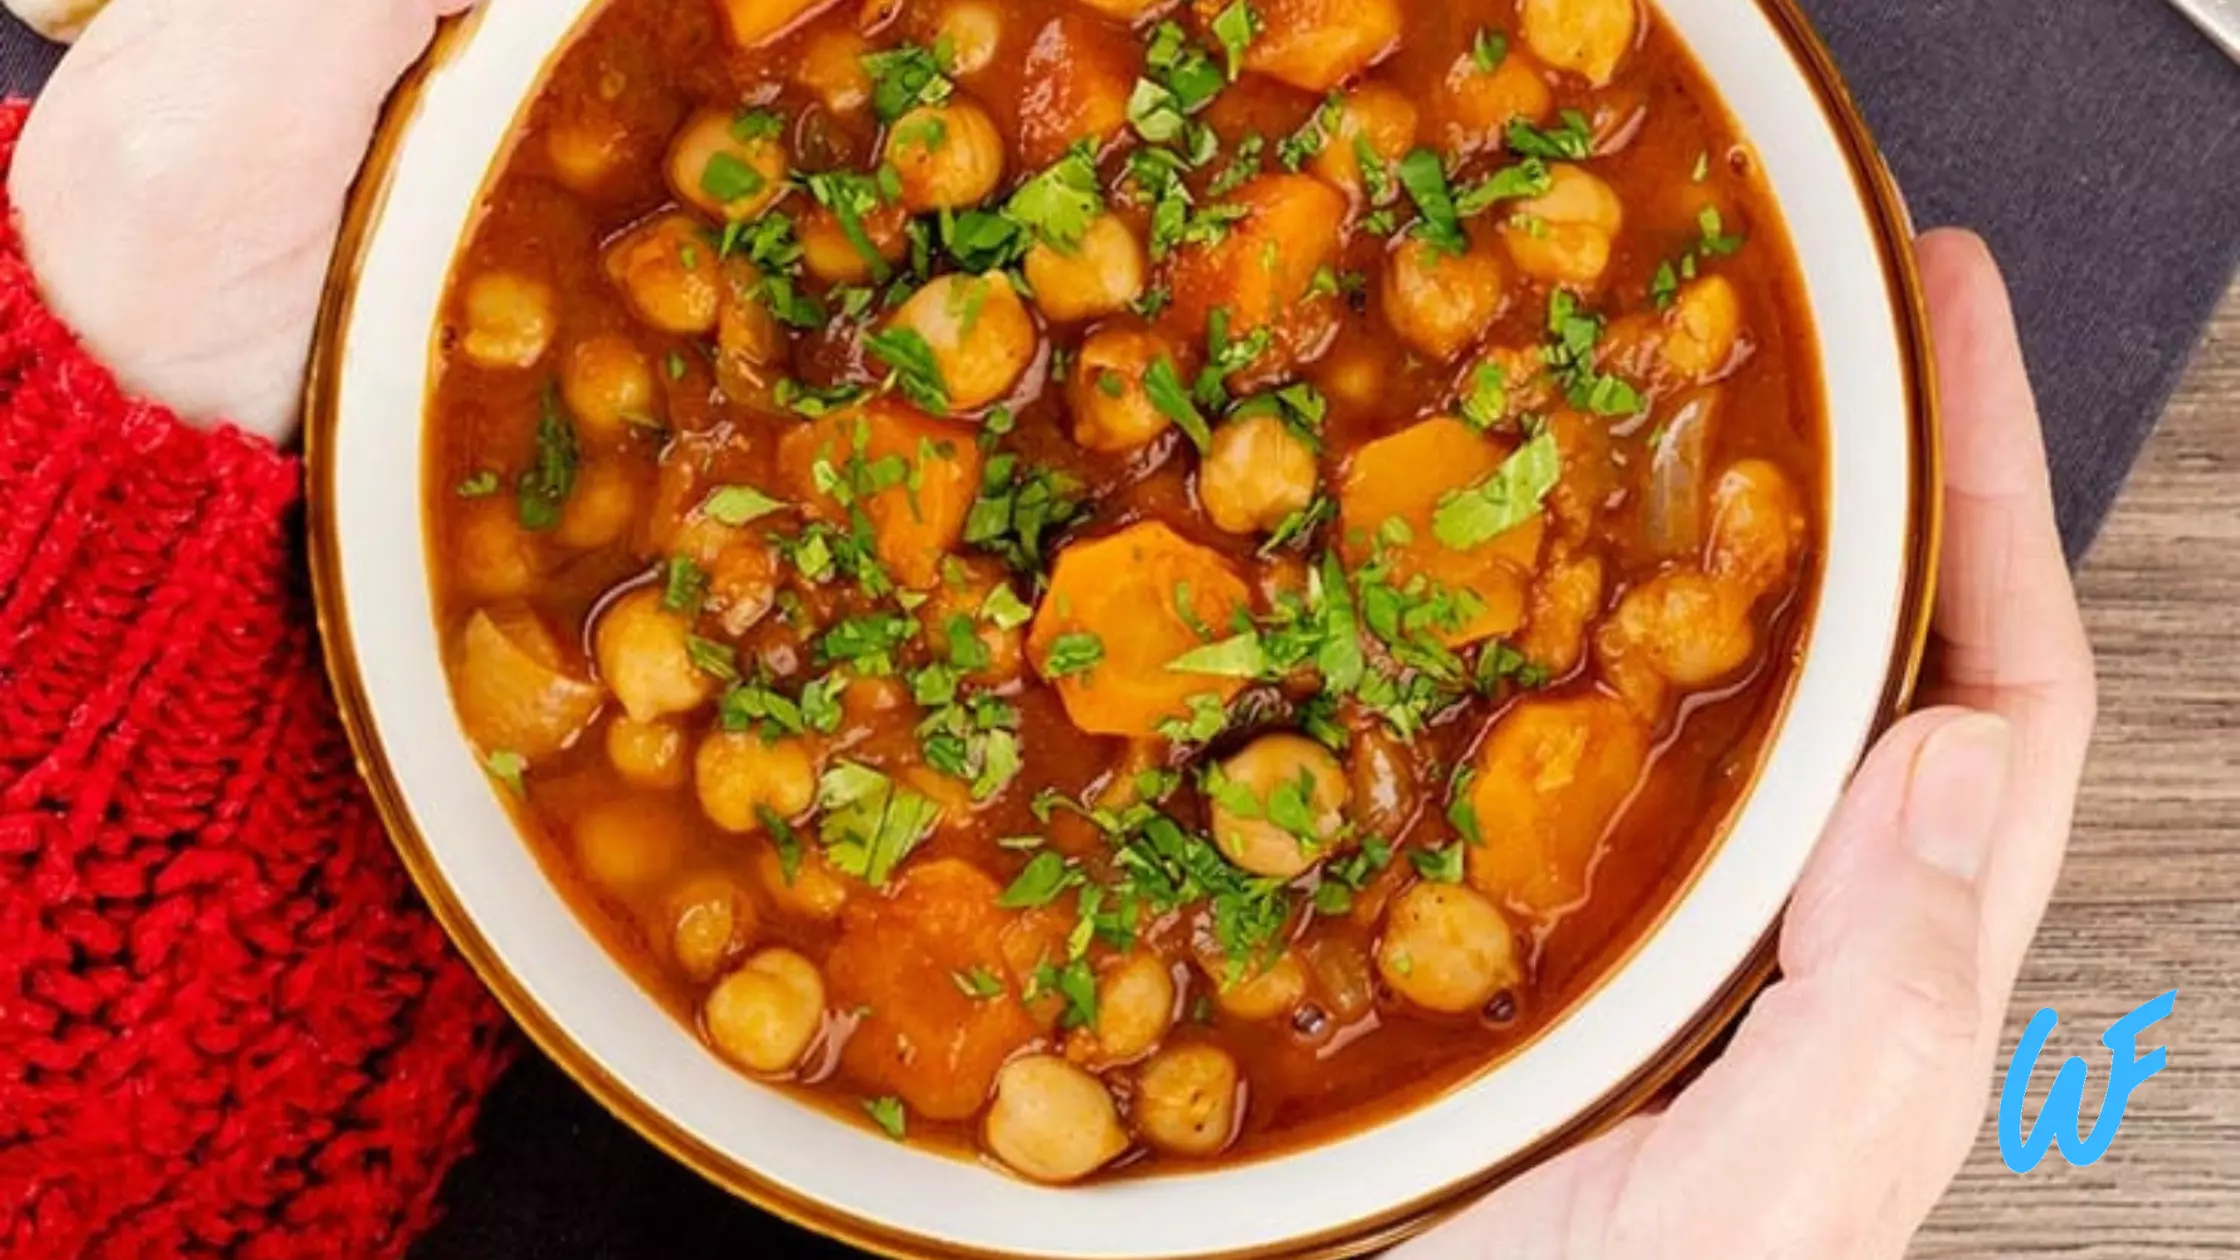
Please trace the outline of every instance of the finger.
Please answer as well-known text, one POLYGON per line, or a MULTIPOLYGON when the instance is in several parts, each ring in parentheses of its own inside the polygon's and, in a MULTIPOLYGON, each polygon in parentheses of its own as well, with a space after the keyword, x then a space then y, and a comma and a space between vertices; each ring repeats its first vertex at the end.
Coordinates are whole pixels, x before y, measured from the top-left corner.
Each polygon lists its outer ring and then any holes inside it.
POLYGON ((2032 786, 2015 797, 2009 835, 1986 882, 1986 1000, 2002 1006, 2057 879, 2096 706, 2091 654, 2058 538, 2038 418, 2006 294, 1995 263, 1980 239, 1966 232, 1938 231, 1920 240, 1919 255, 1935 339, 1946 452, 1946 531, 1937 592, 1934 668, 1922 694, 1925 702, 1963 704, 1999 713, 2013 723, 2018 781, 2032 786))
POLYGON ((1892 731, 1865 763, 1803 881, 1782 948, 1785 979, 1764 995, 1724 1056, 1662 1116, 1631 1122, 1615 1135, 1552 1162, 1472 1210, 1466 1220, 1400 1253, 1407 1260, 1458 1260, 1462 1257, 1648 1257, 1716 1255, 1728 1260, 1798 1256, 1895 1256, 1965 1154, 1988 1079, 1978 1056, 1978 880, 1995 841, 2007 776, 2007 730, 1997 716, 1942 710, 1914 716, 1892 731))

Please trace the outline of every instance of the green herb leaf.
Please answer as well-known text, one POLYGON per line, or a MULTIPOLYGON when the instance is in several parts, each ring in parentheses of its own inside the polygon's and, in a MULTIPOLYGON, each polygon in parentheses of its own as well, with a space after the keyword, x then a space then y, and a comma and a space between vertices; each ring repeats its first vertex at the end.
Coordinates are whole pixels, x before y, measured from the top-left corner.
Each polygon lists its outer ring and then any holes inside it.
POLYGON ((889 366, 902 393, 915 405, 933 415, 944 416, 950 411, 947 389, 932 349, 921 334, 910 328, 891 327, 866 335, 863 341, 866 350, 889 366))
POLYGON ((1084 143, 1022 184, 1005 205, 1004 216, 1026 228, 1058 251, 1069 254, 1077 250, 1091 223, 1104 212, 1104 202, 1092 151, 1084 143))
POLYGON ((1487 28, 1480 28, 1474 37, 1471 54, 1474 65, 1480 74, 1490 74, 1498 69, 1507 56, 1508 48, 1507 38, 1503 33, 1487 28))
POLYGON ((1050 905, 1067 889, 1081 886, 1086 883, 1086 877, 1059 854, 1046 850, 1036 853, 998 898, 997 906, 1007 909, 1029 909, 1050 905))
POLYGON ((1537 158, 1529 158, 1519 163, 1499 169, 1461 190, 1455 200, 1457 212, 1465 217, 1479 215, 1504 200, 1532 198, 1546 195, 1552 188, 1552 176, 1544 161, 1537 158))
POLYGON ((872 106, 881 121, 892 122, 920 105, 935 105, 946 101, 953 93, 955 84, 948 78, 948 59, 940 54, 940 45, 932 49, 912 44, 904 44, 893 48, 864 54, 860 59, 863 70, 873 79, 872 106))
POLYGON ((700 505, 701 514, 725 526, 742 526, 761 517, 788 509, 790 505, 774 498, 751 486, 743 485, 722 485, 711 490, 700 505))
POLYGON ((983 1001, 1000 997, 1007 991, 1003 981, 992 971, 985 966, 976 964, 968 970, 951 972, 951 979, 959 991, 967 997, 983 1001))
POLYGON ((1434 247, 1450 255, 1467 252, 1469 242, 1463 231, 1440 156, 1434 149, 1419 147, 1409 152, 1400 162, 1398 172, 1401 183, 1417 206, 1420 217, 1415 233, 1434 247))
POLYGON ((701 191, 716 202, 726 205, 744 200, 764 192, 769 182, 760 171, 729 152, 719 151, 710 155, 702 171, 699 183, 701 191))
POLYGON ((1459 884, 1464 876, 1464 847, 1458 843, 1437 849, 1414 849, 1409 851, 1410 861, 1421 876, 1432 883, 1459 884))
POLYGON ((1493 472, 1471 486, 1449 493, 1438 503, 1433 516, 1433 534, 1443 547, 1469 551, 1533 517, 1561 474, 1561 457, 1552 433, 1542 432, 1516 449, 1493 472))
POLYGON ((1088 631, 1074 631, 1058 635, 1053 641, 1044 668, 1045 675, 1053 680, 1089 672, 1104 659, 1104 647, 1100 636, 1088 631))
POLYGON ((486 497, 496 493, 500 485, 500 477, 496 472, 488 470, 480 470, 457 483, 454 491, 458 497, 468 499, 486 497))
POLYGON ((1557 160, 1585 161, 1592 155, 1593 141, 1591 124, 1583 113, 1575 109, 1565 109, 1560 114, 1560 126, 1553 129, 1542 129, 1521 118, 1510 120, 1506 134, 1509 148, 1521 156, 1557 160))
POLYGON ((999 582, 990 591, 978 610, 979 617, 1000 630, 1012 630, 1023 626, 1032 618, 1033 609, 1020 599, 1008 582, 999 582))
POLYGON ((842 760, 826 770, 819 782, 817 802, 822 814, 818 832, 830 866, 876 887, 885 886, 898 866, 927 835, 939 817, 939 808, 930 800, 895 783, 889 776, 858 762, 842 760))
POLYGON ((1218 693, 1193 693, 1187 698, 1188 714, 1186 718, 1170 718, 1161 720, 1157 725, 1157 734, 1176 743, 1203 743, 1216 737, 1226 728, 1228 717, 1226 709, 1218 693))
POLYGON ((1187 652, 1168 662, 1166 668, 1171 672, 1246 679, 1258 678, 1267 670, 1268 664, 1260 637, 1257 632, 1246 632, 1187 652))
POLYGON ((904 1103, 897 1097, 888 1094, 864 1100, 863 1106, 867 1115, 892 1139, 899 1141, 905 1139, 907 1127, 907 1110, 904 1103))
POLYGON ((686 641, 687 656, 693 664, 703 672, 722 681, 737 681, 739 677, 736 652, 731 646, 694 635, 688 635, 686 641))
POLYGON ((1260 17, 1245 0, 1235 0, 1214 17, 1208 27, 1222 45, 1226 55, 1226 77, 1231 82, 1236 81, 1242 72, 1244 55, 1262 25, 1260 17))
POLYGON ((531 467, 522 473, 517 484, 518 517, 523 528, 541 533, 557 526, 562 507, 574 488, 580 459, 574 426, 561 405, 557 386, 548 384, 541 397, 539 422, 535 434, 535 456, 531 467))
POLYGON ((701 609, 709 577, 691 557, 679 555, 671 557, 666 566, 662 606, 670 611, 685 614, 695 614, 701 609))
POLYGON ((1172 361, 1164 356, 1153 362, 1143 376, 1143 386, 1147 396, 1157 410, 1175 423, 1202 453, 1210 446, 1211 434, 1206 420, 1183 385, 1172 361))
POLYGON ((493 749, 484 756, 484 767, 489 774, 503 784, 517 796, 525 795, 524 775, 527 768, 527 761, 521 754, 505 749, 493 749))

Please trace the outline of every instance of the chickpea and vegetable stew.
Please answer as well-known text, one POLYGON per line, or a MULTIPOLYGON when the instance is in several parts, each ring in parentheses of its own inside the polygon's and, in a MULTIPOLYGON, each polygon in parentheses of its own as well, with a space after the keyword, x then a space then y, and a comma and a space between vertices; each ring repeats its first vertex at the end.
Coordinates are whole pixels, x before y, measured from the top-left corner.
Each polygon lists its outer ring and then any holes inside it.
POLYGON ((1825 448, 1819 377, 1794 259, 1752 154, 1678 40, 1633 0, 775 0, 612 0, 554 66, 490 187, 443 308, 428 476, 439 614, 459 715, 541 861, 616 957, 726 1061, 902 1140, 980 1154, 1040 1182, 1251 1157, 1341 1136, 1448 1088, 1526 1042, 1614 967, 1682 887, 1748 786, 1795 671, 1816 577, 1825 448))

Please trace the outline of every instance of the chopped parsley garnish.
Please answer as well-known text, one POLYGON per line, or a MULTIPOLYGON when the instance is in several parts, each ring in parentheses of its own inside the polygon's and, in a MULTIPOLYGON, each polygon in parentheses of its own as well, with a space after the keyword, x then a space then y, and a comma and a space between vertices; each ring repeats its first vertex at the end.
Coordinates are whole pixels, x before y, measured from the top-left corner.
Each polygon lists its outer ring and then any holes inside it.
POLYGON ((455 487, 455 492, 458 497, 467 499, 486 497, 495 494, 500 487, 501 479, 496 472, 485 469, 476 472, 458 482, 455 487))
POLYGON ((711 490, 700 505, 701 514, 725 526, 741 526, 767 515, 786 510, 790 506, 748 485, 722 485, 711 490))
POLYGON ((706 572, 691 557, 679 555, 671 557, 666 566, 662 604, 666 610, 684 614, 698 613, 705 596, 708 580, 706 572))
POLYGON ((984 466, 980 491, 967 516, 962 539, 968 544, 1001 557, 1016 571, 1041 576, 1047 538, 1083 512, 1082 485, 1066 473, 1024 464, 1016 454, 1006 453, 991 457, 984 466))
POLYGON ((745 109, 736 114, 729 128, 729 134, 737 143, 746 144, 775 138, 783 134, 786 126, 786 119, 776 112, 764 109, 745 109))
POLYGON ((693 635, 688 635, 686 641, 687 656, 692 664, 706 674, 723 681, 735 681, 739 678, 736 650, 729 645, 693 635))
POLYGON ((1210 156, 1212 133, 1192 122, 1190 116, 1205 108, 1231 78, 1205 49, 1191 42, 1184 28, 1168 19, 1154 29, 1145 54, 1146 76, 1138 79, 1127 103, 1127 119, 1141 137, 1152 144, 1164 144, 1180 139, 1193 152, 1204 150, 1210 156))
POLYGON ((1073 631, 1058 635, 1052 642, 1044 670, 1045 674, 1053 680, 1085 673, 1095 668, 1104 659, 1105 651, 1101 638, 1093 632, 1073 631))
POLYGON ((941 811, 932 801, 895 783, 889 776, 858 762, 842 760, 823 773, 818 786, 819 834, 827 862, 837 870, 875 886, 884 886, 900 864, 931 830, 941 811))
POLYGON ((1020 599, 1008 582, 995 584, 978 609, 978 616, 1000 630, 1016 629, 1026 624, 1033 616, 1033 608, 1020 599))
POLYGON ((1506 134, 1509 149, 1521 156, 1557 160, 1585 161, 1592 155, 1593 141, 1591 124, 1585 115, 1574 108, 1561 111, 1559 127, 1542 129, 1521 118, 1510 120, 1506 134))
POLYGON ((1220 42, 1226 54, 1226 78, 1233 83, 1242 73, 1244 55, 1263 24, 1259 14, 1244 0, 1235 0, 1217 14, 1209 24, 1210 30, 1220 42))
POLYGON ((1077 250, 1091 222, 1105 210, 1092 150, 1085 144, 1078 145, 1049 167, 1027 180, 1007 201, 1003 214, 1059 251, 1070 254, 1077 250))
POLYGON ((1015 707, 996 696, 981 694, 958 700, 958 665, 930 666, 913 674, 914 698, 931 709, 916 731, 927 764, 947 775, 966 782, 975 801, 985 801, 1007 786, 1023 766, 1018 731, 1020 717, 1015 707))
POLYGON ((872 82, 871 104, 881 121, 892 122, 920 105, 937 105, 949 99, 956 85, 947 77, 952 58, 946 39, 937 41, 933 48, 910 44, 864 54, 859 61, 872 82))
POLYGON ((1176 743, 1201 743, 1211 740, 1226 728, 1228 717, 1225 705, 1217 693, 1199 692, 1187 697, 1188 713, 1187 718, 1170 718, 1161 720, 1157 725, 1157 734, 1176 743))
POLYGON ((1244 400, 1231 412, 1233 420, 1272 415, 1311 441, 1317 437, 1328 410, 1327 398, 1313 385, 1304 380, 1244 400))
POLYGON ((1518 163, 1499 169, 1460 190, 1455 197, 1456 211, 1465 217, 1477 216, 1502 200, 1540 197, 1552 189, 1552 176, 1544 161, 1538 158, 1528 158, 1518 163))
POLYGON ((907 1126, 907 1111, 904 1103, 897 1096, 883 1095, 865 1100, 863 1104, 866 1114, 891 1138, 898 1141, 905 1139, 907 1126))
POLYGON ((681 381, 686 374, 687 368, 686 360, 680 352, 672 350, 665 357, 664 362, 665 374, 671 382, 681 381))
POLYGON ((1031 243, 1024 227, 1004 215, 980 210, 944 211, 939 215, 938 224, 942 247, 964 269, 974 272, 984 272, 1009 266, 1021 257, 1031 243))
POLYGON ((1261 172, 1266 140, 1256 132, 1242 138, 1233 152, 1230 162, 1207 186, 1208 195, 1216 198, 1226 196, 1240 188, 1261 172))
POLYGON ((863 217, 878 210, 887 200, 878 182, 871 177, 852 172, 831 171, 807 175, 805 181, 813 198, 833 213, 846 239, 864 262, 875 282, 885 284, 892 274, 892 267, 871 241, 863 217))
POLYGON ((1171 672, 1254 680, 1267 672, 1268 663, 1259 633, 1250 631, 1193 649, 1169 661, 1166 668, 1171 672))
POLYGON ((1450 785, 1451 801, 1447 813, 1448 820, 1469 845, 1478 846, 1485 842, 1471 792, 1476 773, 1474 768, 1464 766, 1457 769, 1450 785))
POLYGON ((1506 58, 1508 50, 1508 39, 1503 33, 1487 28, 1479 28, 1473 40, 1471 56, 1476 69, 1482 74, 1490 74, 1497 70, 1506 58))
POLYGON ((1163 356, 1153 362, 1143 375, 1143 387, 1154 408, 1177 425, 1201 452, 1210 446, 1211 432, 1205 418, 1184 386, 1172 361, 1163 356))
POLYGON ((1549 669, 1532 661, 1514 647, 1503 641, 1492 641, 1482 648, 1473 671, 1473 679, 1480 692, 1491 694, 1505 681, 1527 689, 1545 686, 1550 680, 1549 669))
POLYGON ((1421 876, 1431 882, 1447 884, 1460 884, 1464 873, 1464 847, 1458 843, 1435 849, 1412 849, 1409 853, 1410 862, 1421 876))
POLYGON ((998 898, 997 906, 1007 909, 1028 909, 1050 905, 1066 890, 1086 884, 1086 876, 1058 853, 1045 850, 1036 853, 998 898))
POLYGON ((984 965, 977 964, 966 970, 951 972, 951 978, 960 993, 975 1000, 990 1000, 1001 996, 1007 991, 1003 980, 984 965))
POLYGON ((521 754, 505 749, 493 749, 484 756, 484 767, 489 775, 503 784, 517 796, 525 795, 524 776, 528 763, 521 754))
POLYGON ((860 673, 882 675, 893 673, 892 652, 917 634, 918 624, 909 616, 896 612, 872 611, 835 622, 816 642, 816 656, 823 663, 848 663, 860 673))
POLYGON ((1716 207, 1706 206, 1699 212, 1698 221, 1701 237, 1699 248, 1704 255, 1714 257, 1729 256, 1739 251, 1745 240, 1741 235, 1724 234, 1722 216, 1716 207))
POLYGON ((947 388, 934 352, 923 336, 912 328, 890 327, 867 335, 862 339, 865 349, 891 368, 890 382, 915 405, 932 415, 943 416, 950 412, 947 388))
POLYGON ((1561 457, 1552 433, 1544 431, 1517 448, 1493 472, 1472 485, 1449 493, 1438 502, 1433 517, 1433 534, 1442 545, 1458 551, 1477 547, 1533 517, 1561 474, 1561 457))
POLYGON ((1601 373, 1595 366, 1595 350, 1604 326, 1600 317, 1580 307, 1576 298, 1569 291, 1558 289, 1550 294, 1548 322, 1549 343, 1542 348, 1542 356, 1555 378, 1563 385, 1571 405, 1605 416, 1633 415, 1648 405, 1637 389, 1613 374, 1601 373))
POLYGON ((560 402, 557 386, 548 385, 541 396, 539 421, 535 434, 535 457, 530 467, 521 474, 517 482, 518 518, 524 529, 540 532, 556 528, 562 506, 574 488, 580 457, 574 428, 560 402))
POLYGON ((1500 364, 1489 359, 1477 363, 1472 370, 1459 404, 1462 417, 1472 428, 1482 432, 1506 418, 1509 408, 1506 375, 1500 364))
POLYGON ((1343 115, 1344 97, 1333 90, 1299 128, 1277 144, 1277 158, 1287 171, 1296 172, 1321 153, 1337 130, 1343 115))
POLYGON ((731 153, 719 151, 710 155, 702 171, 699 183, 700 191, 715 201, 725 205, 741 201, 766 191, 769 181, 761 172, 731 153))

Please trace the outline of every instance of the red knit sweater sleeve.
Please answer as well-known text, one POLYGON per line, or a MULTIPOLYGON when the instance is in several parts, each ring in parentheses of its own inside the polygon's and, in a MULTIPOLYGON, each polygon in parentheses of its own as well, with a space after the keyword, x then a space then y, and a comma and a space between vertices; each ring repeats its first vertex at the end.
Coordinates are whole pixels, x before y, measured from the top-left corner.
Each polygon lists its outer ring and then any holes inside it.
MULTIPOLYGON (((357 779, 321 671, 297 545, 300 472, 294 460, 239 432, 192 430, 160 407, 127 397, 42 303, 0 202, 0 1255, 11 1257, 393 1257, 429 1222, 437 1183, 464 1145, 478 1099, 505 1056, 500 1016, 415 899, 357 779)), ((25 110, 0 105, 0 179, 4 177, 25 110)))

